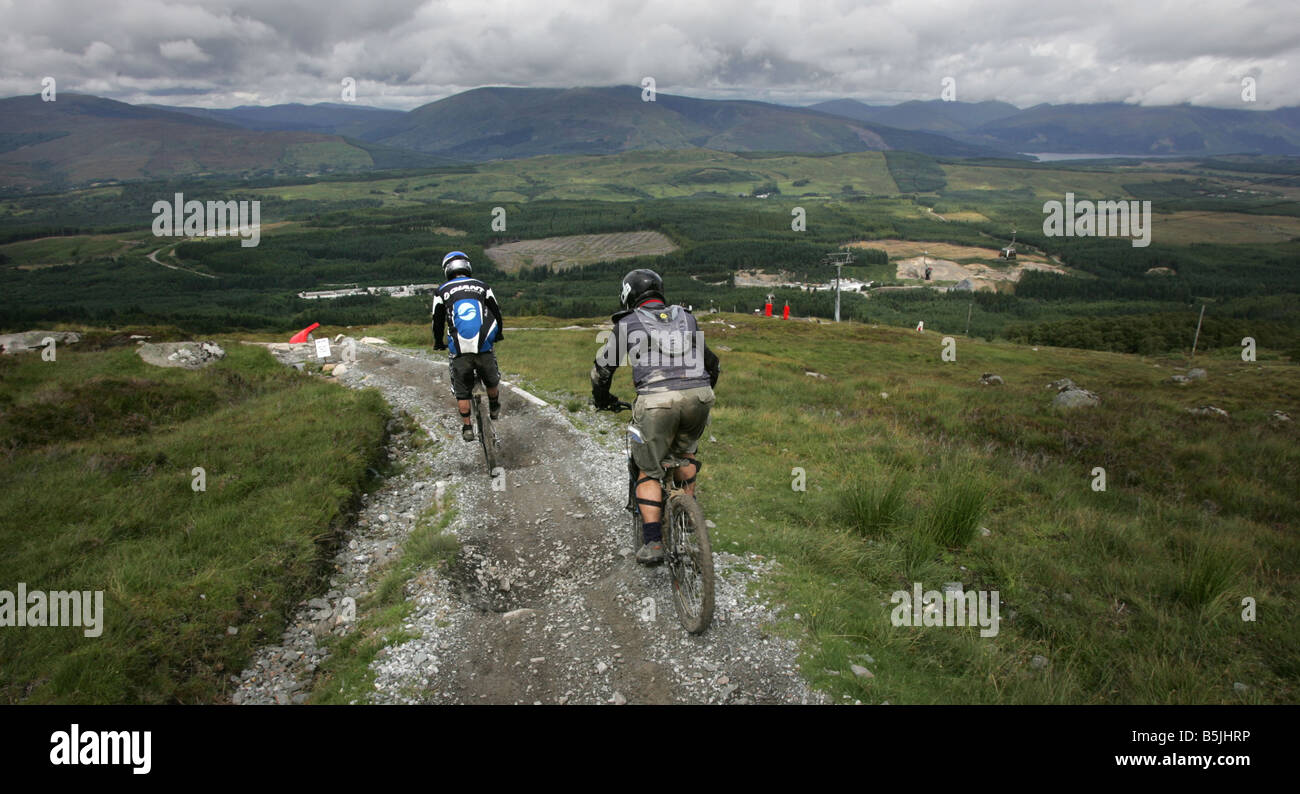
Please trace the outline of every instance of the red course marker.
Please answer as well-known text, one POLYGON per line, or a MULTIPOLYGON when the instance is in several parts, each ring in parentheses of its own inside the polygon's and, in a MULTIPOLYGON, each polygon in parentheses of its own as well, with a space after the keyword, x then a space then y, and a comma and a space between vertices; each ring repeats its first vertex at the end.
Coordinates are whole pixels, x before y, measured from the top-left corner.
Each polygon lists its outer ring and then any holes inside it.
POLYGON ((304 343, 308 341, 308 335, 321 325, 318 323, 314 323, 297 333, 290 339, 290 343, 304 343))

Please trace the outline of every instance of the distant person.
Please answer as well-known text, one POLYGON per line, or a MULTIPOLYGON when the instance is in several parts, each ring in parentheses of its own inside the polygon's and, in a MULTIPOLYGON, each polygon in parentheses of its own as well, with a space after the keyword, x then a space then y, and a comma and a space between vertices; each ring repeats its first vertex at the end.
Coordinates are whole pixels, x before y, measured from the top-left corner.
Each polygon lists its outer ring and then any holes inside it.
POLYGON ((501 313, 493 292, 485 283, 471 277, 472 269, 467 255, 459 251, 452 251, 443 258, 443 269, 446 280, 436 291, 432 307, 432 328, 435 350, 449 349, 451 386, 462 421, 462 437, 467 443, 475 440, 471 419, 470 401, 476 380, 481 380, 488 394, 490 418, 494 421, 499 418, 499 369, 492 349, 494 343, 503 339, 503 322, 501 313))
POLYGON ((632 381, 637 392, 629 434, 632 460, 629 464, 632 485, 627 510, 640 509, 644 543, 635 556, 639 563, 652 564, 664 560, 661 521, 664 494, 657 480, 665 475, 664 462, 678 466, 673 475, 692 495, 699 465, 695 458, 699 440, 708 423, 720 370, 718 357, 707 347, 694 317, 684 306, 666 304, 662 278, 652 270, 633 270, 623 278, 620 296, 623 310, 613 316, 614 329, 597 356, 591 374, 593 400, 599 410, 618 407, 620 400, 609 391, 616 368, 626 362, 632 365, 632 381))

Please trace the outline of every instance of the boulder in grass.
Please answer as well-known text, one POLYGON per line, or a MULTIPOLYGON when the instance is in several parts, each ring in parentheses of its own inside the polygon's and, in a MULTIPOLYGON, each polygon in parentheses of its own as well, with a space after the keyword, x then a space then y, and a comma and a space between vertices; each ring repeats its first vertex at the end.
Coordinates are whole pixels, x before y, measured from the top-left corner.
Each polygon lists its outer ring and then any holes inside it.
POLYGON ((1219 418, 1229 418, 1229 414, 1224 410, 1211 405, 1201 406, 1187 409, 1190 414, 1219 418))
POLYGON ((1000 376, 992 373, 983 373, 978 383, 985 385, 1003 385, 1004 381, 1000 376))
POLYGON ((1205 369, 1201 368, 1192 368, 1186 373, 1186 377, 1191 380, 1203 380, 1207 378, 1207 373, 1205 369))
POLYGON ((1094 407, 1100 404, 1100 399, 1095 393, 1081 388, 1074 387, 1060 391, 1052 401, 1052 407, 1062 409, 1071 409, 1087 407, 1094 407))
POLYGON ((16 354, 26 352, 38 352, 45 348, 47 338, 53 338, 56 348, 69 344, 79 342, 81 338, 79 333, 64 331, 44 331, 36 330, 21 333, 0 335, 0 350, 5 354, 16 354))
POLYGON ((1059 392, 1075 388, 1074 382, 1068 378, 1062 378, 1047 385, 1046 388, 1054 390, 1059 392))

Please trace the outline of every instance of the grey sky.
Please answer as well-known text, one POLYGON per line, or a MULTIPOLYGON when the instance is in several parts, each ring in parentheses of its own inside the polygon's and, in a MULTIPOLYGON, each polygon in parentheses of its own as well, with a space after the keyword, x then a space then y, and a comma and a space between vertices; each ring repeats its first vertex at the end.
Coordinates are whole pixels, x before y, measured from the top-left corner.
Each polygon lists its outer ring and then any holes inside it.
POLYGON ((55 76, 59 90, 89 93, 126 101, 211 106, 339 101, 342 77, 357 80, 357 103, 405 110, 480 85, 549 86, 635 84, 652 75, 660 92, 712 98, 751 98, 799 105, 844 96, 875 103, 938 98, 944 77, 953 76, 960 101, 999 99, 1024 107, 1042 102, 1124 101, 1145 104, 1181 103, 1265 109, 1300 104, 1300 16, 1291 0, 1191 2, 1140 0, 962 2, 958 0, 797 0, 577 1, 409 0, 227 0, 216 2, 133 0, 0 0, 0 96, 38 93, 42 76, 55 76), (1256 79, 1257 103, 1242 102, 1242 78, 1256 79))

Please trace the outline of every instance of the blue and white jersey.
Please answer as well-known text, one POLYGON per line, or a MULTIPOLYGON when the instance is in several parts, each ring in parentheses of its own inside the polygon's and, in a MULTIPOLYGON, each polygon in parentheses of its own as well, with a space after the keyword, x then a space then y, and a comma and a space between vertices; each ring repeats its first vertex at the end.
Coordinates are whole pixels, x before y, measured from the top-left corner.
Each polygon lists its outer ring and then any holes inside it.
POLYGON ((503 338, 502 316, 493 292, 485 283, 469 277, 456 277, 439 287, 432 304, 434 341, 441 339, 446 325, 446 344, 453 356, 491 351, 494 342, 503 338))

